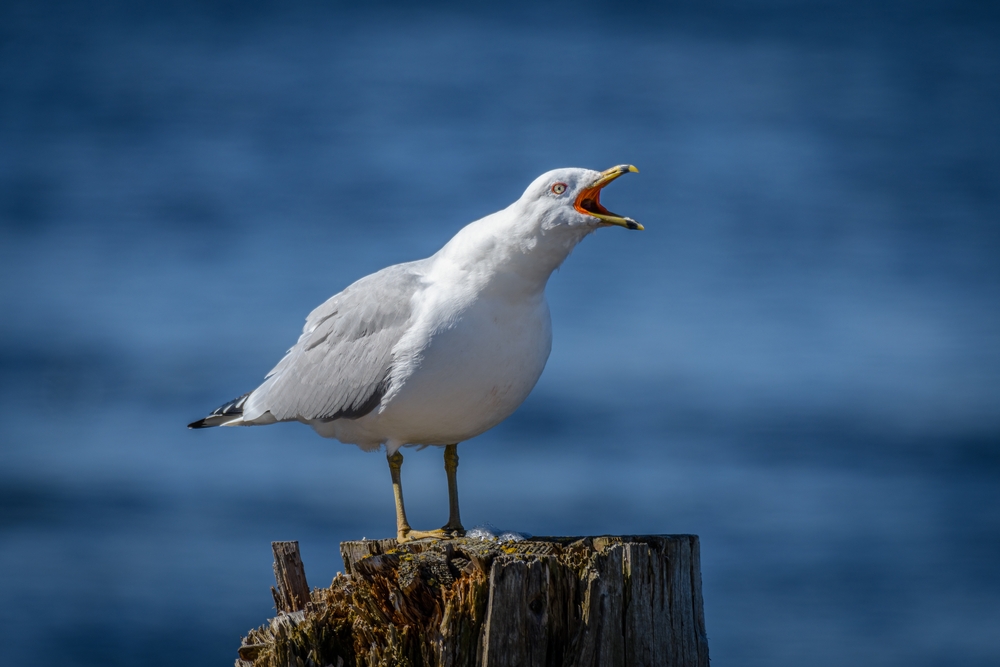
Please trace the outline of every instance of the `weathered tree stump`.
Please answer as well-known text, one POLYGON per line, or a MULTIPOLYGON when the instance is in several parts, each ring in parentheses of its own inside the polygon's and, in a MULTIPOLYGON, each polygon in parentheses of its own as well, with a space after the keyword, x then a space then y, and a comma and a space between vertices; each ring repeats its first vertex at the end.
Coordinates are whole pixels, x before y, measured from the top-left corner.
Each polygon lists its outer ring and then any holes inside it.
POLYGON ((302 610, 310 600, 310 593, 299 551, 298 541, 272 542, 272 548, 274 559, 273 567, 277 586, 271 589, 277 612, 290 612, 302 610))
POLYGON ((313 590, 306 610, 280 614, 244 638, 237 667, 314 667, 407 666, 412 667, 649 666, 708 667, 708 652, 701 591, 699 547, 697 535, 573 537, 502 542, 471 539, 420 542, 398 545, 395 539, 344 542, 340 547, 347 572, 336 576, 330 588, 313 590))

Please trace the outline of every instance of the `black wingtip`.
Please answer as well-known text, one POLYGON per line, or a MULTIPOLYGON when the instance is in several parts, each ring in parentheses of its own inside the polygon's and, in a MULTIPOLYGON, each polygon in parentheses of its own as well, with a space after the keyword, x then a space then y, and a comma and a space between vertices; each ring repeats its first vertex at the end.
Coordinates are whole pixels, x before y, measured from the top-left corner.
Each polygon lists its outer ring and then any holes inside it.
POLYGON ((246 399, 252 392, 249 392, 225 404, 214 410, 211 414, 204 418, 188 424, 188 429, 199 429, 219 426, 231 421, 243 413, 243 406, 246 399))

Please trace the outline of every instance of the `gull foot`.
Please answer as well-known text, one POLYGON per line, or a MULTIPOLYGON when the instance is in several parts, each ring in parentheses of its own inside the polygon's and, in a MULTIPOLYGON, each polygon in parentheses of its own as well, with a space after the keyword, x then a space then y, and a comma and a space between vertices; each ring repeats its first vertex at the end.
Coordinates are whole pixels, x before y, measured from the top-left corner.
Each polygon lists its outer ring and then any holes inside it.
POLYGON ((402 544, 407 542, 424 539, 430 539, 443 540, 459 538, 465 536, 465 529, 460 525, 456 527, 447 525, 438 529, 427 531, 409 530, 397 533, 397 541, 402 544))

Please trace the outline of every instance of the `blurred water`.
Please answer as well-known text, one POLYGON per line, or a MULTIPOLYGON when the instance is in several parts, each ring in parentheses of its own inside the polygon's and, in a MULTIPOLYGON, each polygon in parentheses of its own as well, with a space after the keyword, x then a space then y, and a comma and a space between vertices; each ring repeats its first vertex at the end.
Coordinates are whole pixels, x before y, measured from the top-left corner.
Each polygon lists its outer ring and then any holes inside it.
MULTIPOLYGON (((464 520, 539 534, 693 532, 702 536, 706 610, 712 656, 717 665, 985 665, 1000 662, 1000 350, 1000 132, 1000 44, 997 15, 984 6, 854 3, 789 5, 775 1, 700 7, 511 6, 460 14, 449 4, 418 12, 388 4, 371 8, 165 3, 136 8, 4 3, 0 18, 0 434, 0 663, 15 665, 227 664, 243 632, 270 615, 270 540, 299 539, 311 584, 325 584, 339 568, 338 541, 392 534, 393 513, 385 459, 320 439, 302 425, 189 433, 183 424, 254 386, 293 341, 308 310, 357 278, 385 265, 429 255, 465 223, 506 205, 538 174, 553 167, 636 163, 643 173, 618 181, 604 195, 609 207, 644 222, 644 234, 605 229, 585 241, 549 283, 556 341, 548 369, 527 403, 503 425, 460 448, 464 520)), ((404 474, 413 524, 441 525, 447 508, 440 453, 430 450, 408 454, 404 474)))

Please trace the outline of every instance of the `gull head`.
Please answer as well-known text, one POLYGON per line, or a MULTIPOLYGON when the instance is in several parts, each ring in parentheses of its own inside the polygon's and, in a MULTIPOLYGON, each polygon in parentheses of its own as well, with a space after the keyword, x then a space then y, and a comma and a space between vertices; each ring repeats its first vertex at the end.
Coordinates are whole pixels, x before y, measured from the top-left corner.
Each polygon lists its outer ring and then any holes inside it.
POLYGON ((600 201, 601 189, 624 174, 639 171, 633 165, 618 165, 602 172, 579 168, 566 168, 553 170, 540 176, 531 183, 518 201, 528 214, 546 228, 564 225, 589 230, 604 226, 619 226, 632 230, 644 230, 643 226, 631 218, 618 215, 605 208, 600 201))

